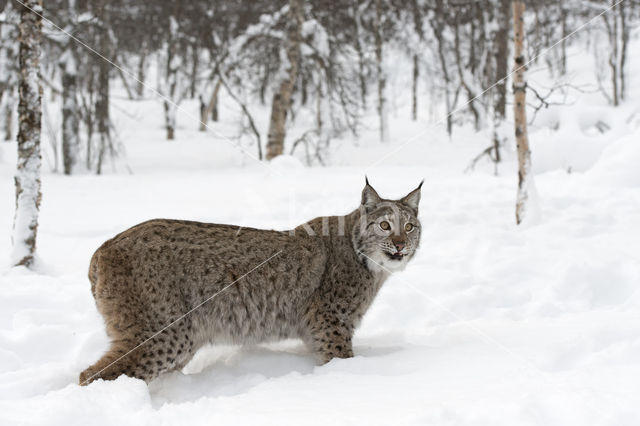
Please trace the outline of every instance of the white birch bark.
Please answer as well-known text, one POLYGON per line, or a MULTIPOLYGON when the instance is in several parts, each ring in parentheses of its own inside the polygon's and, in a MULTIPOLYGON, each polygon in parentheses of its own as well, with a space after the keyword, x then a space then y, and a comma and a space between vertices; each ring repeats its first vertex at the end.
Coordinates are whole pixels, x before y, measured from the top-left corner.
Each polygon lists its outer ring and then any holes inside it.
POLYGON ((163 94, 165 97, 164 103, 165 119, 165 124, 167 140, 173 140, 175 136, 177 107, 181 100, 183 90, 179 87, 180 83, 178 72, 182 65, 180 56, 177 50, 178 33, 179 27, 178 22, 174 16, 170 16, 169 23, 169 39, 167 43, 166 63, 163 94))
POLYGON ((526 113, 526 86, 524 50, 524 15, 525 5, 522 0, 514 0, 512 4, 513 10, 514 40, 514 72, 513 81, 515 136, 517 144, 518 160, 518 185, 516 205, 516 221, 519 225, 528 217, 532 195, 536 193, 531 168, 531 157, 529 148, 526 113))
MULTIPOLYGON (((111 126, 109 110, 110 106, 110 78, 111 64, 101 58, 96 58, 97 76, 97 90, 95 104, 95 118, 99 140, 98 152, 96 154, 97 159, 96 166, 96 174, 101 175, 105 155, 111 144, 111 136, 110 132, 111 126)), ((97 28, 98 34, 98 42, 102 55, 108 58, 112 57, 112 44, 109 32, 110 14, 110 5, 107 0, 100 0, 98 7, 99 24, 97 28)))
POLYGON ((382 0, 376 0, 375 39, 376 65, 377 69, 378 91, 378 108, 380 139, 381 143, 387 143, 389 140, 388 117, 388 103, 386 95, 386 90, 387 76, 383 61, 383 46, 382 23, 383 17, 382 0))
POLYGON ((16 99, 17 73, 16 61, 18 42, 17 28, 12 23, 18 23, 20 18, 10 2, 4 9, 5 23, 0 24, 0 110, 1 120, 0 124, 3 128, 3 136, 5 141, 9 141, 13 140, 13 124, 16 99))
POLYGON ((292 94, 298 74, 298 62, 300 54, 301 31, 303 15, 303 7, 302 0, 290 0, 287 29, 286 68, 277 90, 273 97, 268 135, 266 157, 268 161, 282 154, 284 149, 284 141, 286 134, 285 126, 288 110, 290 106, 292 94))
POLYGON ((12 261, 13 265, 32 266, 35 254, 39 207, 41 198, 40 172, 41 166, 40 141, 41 129, 41 98, 42 90, 39 77, 39 61, 42 33, 42 7, 41 0, 24 0, 24 5, 20 11, 21 15, 19 29, 20 36, 19 55, 19 103, 18 107, 19 121, 17 170, 15 178, 16 190, 16 208, 14 220, 12 261))

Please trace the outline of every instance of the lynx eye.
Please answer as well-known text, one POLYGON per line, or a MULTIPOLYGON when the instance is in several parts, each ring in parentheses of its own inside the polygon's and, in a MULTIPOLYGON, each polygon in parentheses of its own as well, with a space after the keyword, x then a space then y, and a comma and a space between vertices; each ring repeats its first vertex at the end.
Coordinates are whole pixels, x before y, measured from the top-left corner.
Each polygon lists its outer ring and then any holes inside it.
POLYGON ((379 225, 381 229, 385 230, 385 231, 390 229, 390 224, 386 221, 382 221, 379 225))
POLYGON ((405 224, 405 228, 404 226, 406 232, 410 232, 414 229, 414 225, 410 223, 405 224))

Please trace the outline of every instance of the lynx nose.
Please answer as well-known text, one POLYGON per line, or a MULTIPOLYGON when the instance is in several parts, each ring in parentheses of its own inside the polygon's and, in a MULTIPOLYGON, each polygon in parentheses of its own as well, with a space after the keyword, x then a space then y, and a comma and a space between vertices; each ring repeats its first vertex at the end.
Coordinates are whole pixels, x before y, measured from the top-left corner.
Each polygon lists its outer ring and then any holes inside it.
POLYGON ((405 245, 405 243, 403 242, 394 242, 394 245, 397 251, 400 252, 404 249, 405 245))

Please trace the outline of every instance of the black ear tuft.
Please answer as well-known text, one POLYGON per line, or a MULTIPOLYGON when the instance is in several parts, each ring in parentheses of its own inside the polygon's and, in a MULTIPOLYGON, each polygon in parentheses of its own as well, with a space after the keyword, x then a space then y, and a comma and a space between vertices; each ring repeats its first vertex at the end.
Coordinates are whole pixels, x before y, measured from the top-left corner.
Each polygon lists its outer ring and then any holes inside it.
POLYGON ((366 208, 369 209, 373 207, 379 203, 381 199, 373 187, 369 183, 368 179, 365 175, 365 182, 366 184, 362 192, 361 204, 366 208))
POLYGON ((424 178, 420 183, 417 188, 401 199, 400 201, 406 204, 412 208, 418 211, 418 208, 421 196, 421 188, 424 182, 424 178))

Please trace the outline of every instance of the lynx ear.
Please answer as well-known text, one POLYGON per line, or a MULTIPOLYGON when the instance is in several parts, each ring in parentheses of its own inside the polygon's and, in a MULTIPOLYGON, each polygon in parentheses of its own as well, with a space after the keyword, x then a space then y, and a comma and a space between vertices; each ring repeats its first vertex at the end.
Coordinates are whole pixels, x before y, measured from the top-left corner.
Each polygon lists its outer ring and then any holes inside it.
POLYGON ((369 183, 367 178, 365 175, 365 180, 366 184, 362 192, 362 196, 361 203, 364 207, 368 209, 373 207, 381 201, 381 199, 373 187, 369 183))
POLYGON ((406 204, 413 209, 418 210, 418 208, 421 196, 421 188, 425 180, 422 180, 416 189, 411 192, 400 200, 402 202, 406 204))

